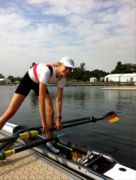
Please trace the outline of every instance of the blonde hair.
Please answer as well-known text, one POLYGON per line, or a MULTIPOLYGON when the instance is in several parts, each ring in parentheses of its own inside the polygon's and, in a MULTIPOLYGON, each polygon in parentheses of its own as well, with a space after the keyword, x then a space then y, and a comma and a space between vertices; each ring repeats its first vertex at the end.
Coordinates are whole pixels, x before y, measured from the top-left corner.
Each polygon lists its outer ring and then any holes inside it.
POLYGON ((53 63, 54 68, 55 67, 59 67, 62 63, 60 62, 56 62, 58 63, 53 63))

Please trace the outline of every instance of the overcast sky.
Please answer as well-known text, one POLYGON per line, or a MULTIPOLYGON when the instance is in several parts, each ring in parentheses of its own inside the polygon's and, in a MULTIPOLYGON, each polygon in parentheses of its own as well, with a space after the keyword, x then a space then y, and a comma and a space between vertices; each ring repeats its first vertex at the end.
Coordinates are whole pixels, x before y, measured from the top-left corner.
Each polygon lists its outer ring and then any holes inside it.
POLYGON ((87 71, 88 70, 100 69, 109 72, 114 69, 117 62, 120 61, 123 63, 136 63, 136 7, 135 0, 0 0, 0 73, 6 76, 11 75, 18 76, 22 76, 33 62, 37 62, 54 63, 62 57, 65 56, 71 56, 75 61, 77 66, 79 66, 81 62, 85 62, 87 71))

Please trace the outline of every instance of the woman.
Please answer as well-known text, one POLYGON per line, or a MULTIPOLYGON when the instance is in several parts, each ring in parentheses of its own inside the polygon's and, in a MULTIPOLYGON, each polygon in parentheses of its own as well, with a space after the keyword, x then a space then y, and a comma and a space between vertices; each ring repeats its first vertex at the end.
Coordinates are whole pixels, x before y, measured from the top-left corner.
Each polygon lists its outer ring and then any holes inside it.
MULTIPOLYGON (((71 58, 67 57, 62 57, 64 58, 60 59, 58 63, 50 65, 42 64, 34 64, 28 71, 24 76, 21 82, 17 88, 7 109, 0 117, 0 130, 4 125, 16 112, 19 108, 31 89, 34 90, 39 100, 39 109, 41 121, 43 129, 43 133, 46 132, 48 138, 52 138, 52 134, 53 133, 49 132, 49 128, 53 127, 54 114, 53 105, 52 99, 47 88, 47 83, 51 83, 58 82, 57 94, 56 99, 56 126, 59 131, 62 127, 61 119, 62 105, 62 101, 63 89, 65 85, 66 77, 66 76, 70 74, 72 70, 75 66, 74 62, 71 58)), ((60 151, 56 149, 55 148, 51 143, 46 144, 50 150, 56 153, 60 151)))

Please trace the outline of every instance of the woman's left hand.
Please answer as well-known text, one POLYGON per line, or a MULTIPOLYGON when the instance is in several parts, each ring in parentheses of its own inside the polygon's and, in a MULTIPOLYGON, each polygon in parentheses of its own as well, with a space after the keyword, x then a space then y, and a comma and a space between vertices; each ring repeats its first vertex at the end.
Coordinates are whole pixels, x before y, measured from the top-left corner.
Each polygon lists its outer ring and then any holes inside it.
POLYGON ((56 123, 56 127, 58 131, 62 129, 62 124, 61 120, 57 118, 56 123))

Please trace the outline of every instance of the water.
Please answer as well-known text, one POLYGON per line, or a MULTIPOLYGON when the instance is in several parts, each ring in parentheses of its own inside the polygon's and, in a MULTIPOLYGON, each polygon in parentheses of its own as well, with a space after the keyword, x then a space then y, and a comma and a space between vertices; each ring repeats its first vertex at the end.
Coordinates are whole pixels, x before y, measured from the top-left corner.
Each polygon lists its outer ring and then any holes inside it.
MULTIPOLYGON (((80 86, 76 87, 65 87, 64 91, 63 106, 63 114, 62 112, 63 121, 68 120, 89 116, 101 117, 106 113, 110 111, 114 111, 120 116, 120 120, 118 123, 110 124, 105 120, 95 123, 91 123, 63 130, 62 132, 67 135, 66 139, 76 143, 91 147, 93 149, 104 153, 110 155, 122 164, 132 168, 136 170, 136 133, 135 129, 136 125, 136 91, 122 91, 102 90, 101 87, 85 87, 80 86)), ((40 121, 38 109, 38 102, 35 93, 31 92, 24 102, 19 110, 16 114, 10 121, 11 122, 16 123, 20 125, 26 125, 30 127, 33 126, 40 125, 40 121)), ((9 102, 16 87, 14 86, 0 86, 0 114, 2 114, 8 105, 9 102)), ((55 104, 56 87, 50 86, 49 90, 53 98, 55 104)))

